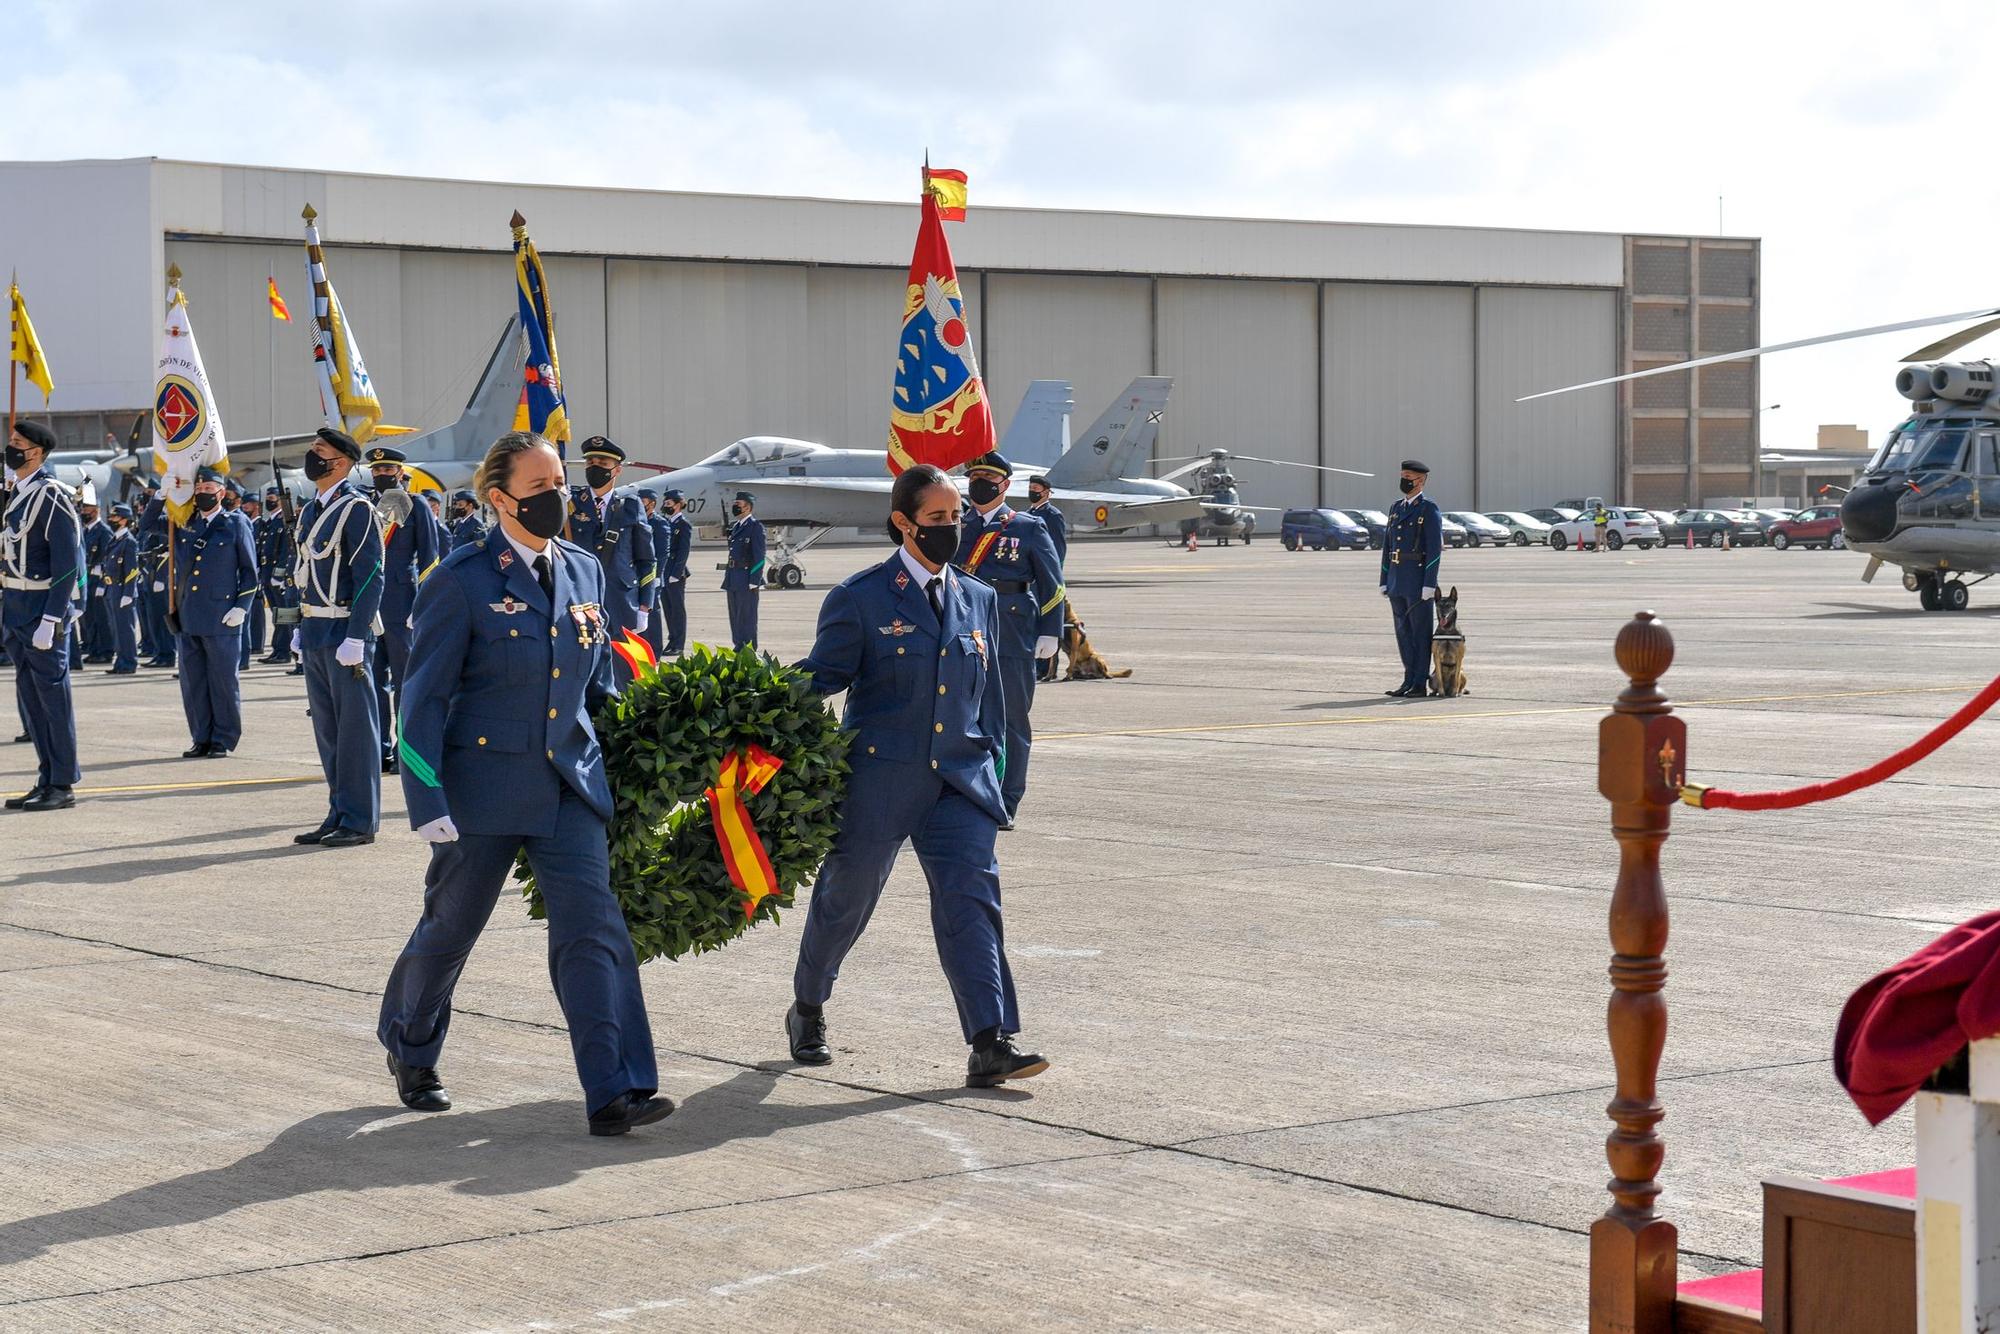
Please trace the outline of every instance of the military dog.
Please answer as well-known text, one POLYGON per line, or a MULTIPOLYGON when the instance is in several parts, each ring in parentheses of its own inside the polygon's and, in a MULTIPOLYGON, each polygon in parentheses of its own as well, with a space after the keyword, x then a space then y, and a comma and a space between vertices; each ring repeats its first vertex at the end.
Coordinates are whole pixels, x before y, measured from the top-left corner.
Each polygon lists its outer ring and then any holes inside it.
POLYGON ((1084 624, 1076 617, 1070 604, 1066 601, 1064 605, 1064 622, 1061 647, 1068 657, 1069 663, 1064 680, 1095 680, 1128 678, 1132 675, 1132 669, 1113 670, 1091 646, 1085 633, 1084 624))
POLYGON ((1464 666, 1467 646, 1458 618, 1458 593, 1454 585, 1448 592, 1441 591, 1435 600, 1437 620, 1433 638, 1433 670, 1428 681, 1429 693, 1435 696, 1454 697, 1469 693, 1464 666))

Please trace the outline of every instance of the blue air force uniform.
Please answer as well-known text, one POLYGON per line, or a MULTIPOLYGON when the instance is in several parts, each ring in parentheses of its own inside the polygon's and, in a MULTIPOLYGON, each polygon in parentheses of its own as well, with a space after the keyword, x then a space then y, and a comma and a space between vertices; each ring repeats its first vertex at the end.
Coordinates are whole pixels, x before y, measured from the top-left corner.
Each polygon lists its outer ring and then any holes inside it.
POLYGON ((435 1067, 445 1039, 456 981, 520 854, 525 853, 547 905, 550 973, 567 1025, 588 1111, 594 1113, 623 1094, 657 1091, 654 1049, 630 935, 610 883, 607 827, 614 805, 591 715, 615 692, 602 571, 583 546, 551 541, 553 603, 525 555, 497 527, 488 538, 455 551, 425 583, 416 604, 416 635, 402 697, 402 780, 413 829, 449 815, 459 838, 432 845, 421 919, 388 979, 377 1032, 385 1048, 406 1066, 435 1067))
POLYGON ((294 539, 297 556, 293 575, 301 600, 300 651, 305 665, 308 703, 322 767, 329 786, 329 808, 320 830, 344 829, 373 836, 379 823, 382 752, 372 658, 378 650, 375 628, 383 594, 383 547, 369 494, 349 476, 301 506, 294 539), (338 663, 337 654, 344 640, 361 640, 363 657, 358 668, 338 663))
POLYGON ((940 573, 941 619, 926 594, 929 574, 901 552, 841 582, 824 599, 811 654, 798 664, 823 695, 847 691, 843 726, 853 733, 850 778, 834 846, 814 885, 794 977, 796 1000, 807 1006, 822 1006, 830 995, 842 961, 863 932, 904 842, 913 842, 928 882, 933 934, 967 1041, 995 1029, 1011 1035, 1020 1027, 1014 986, 1004 949, 995 831, 1008 818, 998 773, 1005 747, 1006 702, 995 654, 1003 620, 994 591, 948 568, 940 573))
MULTIPOLYGON (((685 651, 687 639, 686 592, 693 535, 692 525, 683 512, 670 515, 656 515, 654 519, 655 548, 660 570, 658 603, 660 612, 657 645, 665 654, 676 655, 685 651)), ((668 493, 670 498, 680 500, 682 494, 676 490, 668 493)))
POLYGON ((247 518, 218 508, 205 515, 196 511, 185 524, 172 527, 175 607, 179 623, 178 652, 181 696, 193 746, 204 750, 234 750, 241 741, 242 731, 240 680, 241 624, 229 625, 225 619, 231 611, 242 611, 245 619, 257 589, 255 555, 247 518))
MULTIPOLYGON (((1431 665, 1434 611, 1431 601, 1437 589, 1443 540, 1441 514, 1437 505, 1421 492, 1398 500, 1390 509, 1384 536, 1380 588, 1390 601, 1403 672, 1402 693, 1425 692, 1431 665)), ((1404 461, 1403 470, 1427 473, 1427 467, 1415 461, 1404 461)))
MULTIPOLYGON (((737 648, 755 644, 758 631, 759 593, 764 584, 767 547, 764 527, 751 511, 736 521, 728 528, 728 554, 722 587, 725 591, 732 642, 737 648)), ((738 493, 736 500, 753 503, 748 493, 738 493)))
POLYGON ((1007 812, 1010 823, 1025 793, 1032 734, 1030 716, 1036 677, 1035 650, 1039 637, 1060 635, 1065 591, 1061 564, 1044 524, 1028 513, 1013 510, 1003 503, 984 516, 968 510, 964 521, 955 565, 992 587, 999 596, 998 666, 1006 692, 1007 743, 1002 780, 1007 812))
MULTIPOLYGON (((378 729, 385 759, 392 754, 396 703, 406 671, 413 635, 411 620, 420 585, 439 563, 442 528, 426 502, 410 494, 408 517, 386 526, 384 544, 384 580, 380 610, 381 630, 373 668, 378 700, 378 729)), ((370 460, 389 451, 370 450, 370 460)), ((400 452, 391 460, 401 462, 400 452)))
POLYGON ((451 494, 452 505, 463 503, 473 506, 471 512, 450 522, 448 528, 452 548, 470 545, 486 537, 486 526, 479 517, 477 498, 470 489, 462 489, 451 494))
POLYGON ((166 622, 167 603, 166 580, 167 551, 165 525, 151 522, 158 498, 156 494, 146 505, 138 531, 142 559, 141 596, 142 638, 150 647, 148 666, 175 666, 175 644, 166 622))
POLYGON ((299 596, 292 577, 297 556, 294 535, 274 494, 270 501, 272 509, 256 521, 254 530, 259 580, 263 600, 269 608, 271 624, 269 662, 282 663, 292 660, 299 596))
POLYGON ((605 606, 611 614, 611 635, 615 642, 628 630, 636 630, 642 609, 649 614, 654 600, 657 571, 652 531, 637 495, 613 491, 601 498, 587 487, 571 487, 569 540, 595 557, 603 570, 605 606))
POLYGON ((100 660, 113 652, 112 631, 104 562, 114 533, 101 516, 83 524, 82 538, 88 581, 86 601, 82 616, 81 639, 82 656, 100 660))
POLYGON ((81 525, 71 496, 46 466, 25 478, 17 479, 0 525, 0 638, 14 667, 17 705, 37 754, 37 792, 71 789, 79 780, 67 632, 85 578, 81 525), (34 648, 35 633, 46 623, 53 641, 48 649, 34 648))
POLYGON ((137 538, 129 522, 130 510, 121 504, 115 512, 128 520, 126 528, 115 529, 104 558, 104 579, 113 633, 113 673, 130 674, 138 669, 138 603, 143 569, 137 538))
POLYGON ((1038 505, 1032 506, 1025 512, 1044 523, 1059 562, 1067 564, 1067 519, 1054 501, 1050 500, 1038 505))

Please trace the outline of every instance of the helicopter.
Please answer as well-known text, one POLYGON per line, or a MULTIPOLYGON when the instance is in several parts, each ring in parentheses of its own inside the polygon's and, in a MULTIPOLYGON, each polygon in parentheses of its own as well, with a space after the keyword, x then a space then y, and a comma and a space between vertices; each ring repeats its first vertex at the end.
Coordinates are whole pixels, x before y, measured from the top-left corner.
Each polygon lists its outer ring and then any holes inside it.
POLYGON ((1179 482, 1194 494, 1204 497, 1209 503, 1202 517, 1182 520, 1176 545, 1184 545, 1190 537, 1213 540, 1226 547, 1236 538, 1248 545, 1257 526, 1257 513, 1283 513, 1279 507, 1245 505, 1240 502, 1237 481, 1229 466, 1232 460, 1370 477, 1375 474, 1347 469, 1242 454, 1223 448, 1211 448, 1203 454, 1155 459, 1153 465, 1182 464, 1156 480, 1163 482, 1179 482))
POLYGON ((1890 432, 1841 501, 1842 533, 1848 547, 1870 557, 1861 579, 1871 584, 1884 564, 1900 567, 1904 589, 1916 594, 1925 611, 1962 611, 1970 604, 1970 588, 2000 573, 2000 362, 1942 360, 2000 327, 2000 308, 1990 308, 1847 331, 1706 357, 1525 396, 1516 402, 1655 375, 1860 337, 1973 320, 1979 321, 1906 355, 1894 381, 1897 390, 1910 404, 1910 414, 1890 432))

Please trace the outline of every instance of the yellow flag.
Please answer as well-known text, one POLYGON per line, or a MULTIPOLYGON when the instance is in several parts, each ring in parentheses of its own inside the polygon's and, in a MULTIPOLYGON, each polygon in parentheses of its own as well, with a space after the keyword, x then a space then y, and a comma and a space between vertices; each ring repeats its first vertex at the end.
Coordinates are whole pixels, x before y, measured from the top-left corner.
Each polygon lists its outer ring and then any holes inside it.
POLYGON ((12 285, 10 289, 11 323, 11 360, 25 365, 27 379, 41 390, 46 401, 52 393, 53 382, 46 358, 38 340, 18 285, 12 285))

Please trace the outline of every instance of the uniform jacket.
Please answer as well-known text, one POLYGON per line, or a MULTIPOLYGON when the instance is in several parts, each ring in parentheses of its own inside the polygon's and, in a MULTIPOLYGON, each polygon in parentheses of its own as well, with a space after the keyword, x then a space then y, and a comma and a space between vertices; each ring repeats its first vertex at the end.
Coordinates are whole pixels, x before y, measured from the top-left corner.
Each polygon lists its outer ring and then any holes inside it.
POLYGON ((556 539, 553 608, 531 569, 498 530, 488 538, 455 550, 424 584, 418 595, 407 680, 402 686, 399 754, 412 829, 448 814, 463 834, 552 836, 563 784, 608 822, 614 806, 591 716, 615 691, 601 568, 583 547, 556 539))
POLYGON ((1010 509, 1004 502, 985 516, 968 510, 963 524, 959 549, 953 564, 994 588, 999 595, 1000 656, 1011 659, 1032 659, 1038 637, 1060 635, 1065 591, 1061 564, 1044 524, 1031 514, 1010 509), (969 568, 988 531, 995 535, 975 569, 969 568))
POLYGON ((1420 597, 1422 588, 1437 588, 1443 539, 1441 516, 1438 506, 1423 493, 1400 499, 1390 508, 1384 537, 1380 584, 1392 596, 1409 598, 1420 597))
POLYGON ((225 512, 219 508, 205 517, 197 511, 188 523, 173 528, 176 610, 183 635, 212 636, 236 633, 222 623, 224 615, 234 607, 247 611, 258 586, 255 557, 249 521, 240 514, 225 512))
POLYGON ((370 641, 383 596, 383 548, 370 494, 349 477, 303 504, 294 533, 295 557, 294 576, 302 608, 319 606, 339 608, 347 614, 336 617, 307 616, 300 625, 299 647, 309 649, 332 647, 348 637, 370 641))
POLYGON ((450 525, 450 534, 453 548, 472 544, 485 538, 487 531, 486 526, 476 513, 454 520, 450 525))
POLYGON ((733 523, 728 532, 728 558, 722 588, 754 590, 762 587, 765 581, 766 541, 764 527, 753 513, 733 523))
POLYGON ((1039 506, 1030 507, 1025 513, 1041 520, 1047 529, 1052 544, 1056 551, 1059 561, 1066 563, 1067 555, 1067 519, 1055 502, 1051 500, 1039 506))
POLYGON ((83 586, 84 570, 81 525, 71 496, 46 466, 25 479, 18 479, 9 493, 0 527, 0 573, 11 580, 47 581, 47 589, 6 589, 0 604, 5 625, 16 627, 28 625, 44 617, 66 617, 83 586))
POLYGON ((297 592, 292 582, 296 553, 294 535, 282 512, 276 511, 256 519, 253 533, 256 543, 259 581, 272 605, 296 606, 297 592))
POLYGON ((83 526, 82 539, 86 568, 90 577, 90 596, 99 596, 104 576, 103 564, 112 536, 111 528, 101 517, 83 526))
POLYGON ((688 576, 688 561, 690 556, 693 531, 691 523, 683 513, 670 516, 660 515, 653 520, 656 537, 656 554, 659 558, 662 583, 670 578, 685 580, 688 576))
POLYGON ((931 770, 1002 824, 1007 820, 998 769, 1005 747, 1003 690, 994 654, 1000 619, 996 594, 984 585, 947 569, 942 624, 899 553, 886 562, 853 575, 831 590, 821 607, 813 650, 796 665, 809 673, 822 695, 847 690, 842 726, 856 735, 850 753, 853 775, 842 819, 865 838, 880 785, 915 781, 912 771, 931 770))
POLYGON ((409 516, 386 532, 384 555, 384 582, 381 613, 386 623, 399 624, 410 616, 419 585, 438 563, 443 553, 440 548, 441 526, 423 498, 412 495, 409 516))
POLYGON ((570 531, 567 539, 597 557, 608 583, 623 591, 634 607, 650 608, 654 603, 657 569, 652 533, 638 496, 613 491, 605 498, 600 515, 599 499, 588 487, 572 486, 570 492, 570 531))
POLYGON ((139 581, 143 573, 139 546, 134 530, 129 526, 122 532, 114 531, 104 558, 103 567, 108 605, 115 607, 118 601, 126 597, 137 597, 139 581))

